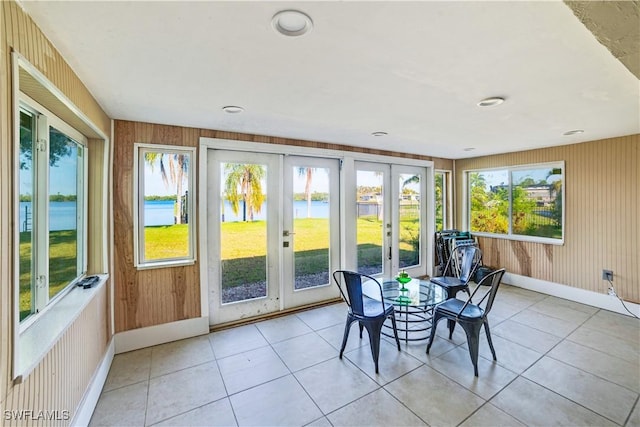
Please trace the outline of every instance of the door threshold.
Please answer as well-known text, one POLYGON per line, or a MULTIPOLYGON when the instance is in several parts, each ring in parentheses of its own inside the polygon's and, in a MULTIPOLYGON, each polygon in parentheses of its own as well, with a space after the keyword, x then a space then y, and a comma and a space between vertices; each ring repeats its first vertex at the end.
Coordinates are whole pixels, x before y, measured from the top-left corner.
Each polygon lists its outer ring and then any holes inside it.
POLYGON ((210 326, 209 331, 214 332, 248 324, 256 323, 262 321, 280 317, 322 307, 331 305, 342 302, 342 298, 333 298, 335 299, 326 300, 318 303, 314 303, 262 315, 252 317, 210 326))

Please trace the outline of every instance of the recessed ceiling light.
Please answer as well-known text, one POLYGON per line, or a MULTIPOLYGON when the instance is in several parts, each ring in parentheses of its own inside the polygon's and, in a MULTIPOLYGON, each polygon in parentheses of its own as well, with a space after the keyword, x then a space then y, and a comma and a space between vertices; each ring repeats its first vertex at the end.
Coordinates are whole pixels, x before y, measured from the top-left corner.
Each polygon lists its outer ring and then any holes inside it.
POLYGON ((272 27, 278 32, 286 36, 293 37, 301 36, 309 32, 313 27, 313 22, 309 16, 302 12, 294 10, 284 10, 275 14, 272 19, 272 27))
POLYGON ((239 106, 226 106, 221 109, 227 113, 231 114, 235 114, 240 113, 244 111, 244 108, 239 106))
POLYGON ((584 132, 584 130, 580 129, 574 129, 576 130, 571 130, 563 133, 563 135, 568 136, 578 134, 580 134, 584 132))
POLYGON ((384 136, 388 135, 388 133, 383 131, 375 131, 377 132, 373 132, 370 134, 377 137, 384 136))
POLYGON ((502 104, 505 100, 504 98, 500 97, 492 97, 481 100, 477 105, 481 107, 489 107, 498 105, 502 104))
POLYGON ((467 152, 475 150, 475 148, 473 147, 467 147, 469 148, 465 148, 462 150, 467 152))

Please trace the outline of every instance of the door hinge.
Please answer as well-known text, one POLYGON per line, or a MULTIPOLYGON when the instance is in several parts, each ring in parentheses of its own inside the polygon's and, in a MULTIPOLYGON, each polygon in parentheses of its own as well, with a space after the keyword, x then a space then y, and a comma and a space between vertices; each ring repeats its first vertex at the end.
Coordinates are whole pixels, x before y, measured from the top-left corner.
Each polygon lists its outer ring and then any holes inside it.
POLYGON ((44 139, 37 139, 36 143, 36 147, 37 151, 41 152, 45 152, 46 150, 46 140, 44 139))

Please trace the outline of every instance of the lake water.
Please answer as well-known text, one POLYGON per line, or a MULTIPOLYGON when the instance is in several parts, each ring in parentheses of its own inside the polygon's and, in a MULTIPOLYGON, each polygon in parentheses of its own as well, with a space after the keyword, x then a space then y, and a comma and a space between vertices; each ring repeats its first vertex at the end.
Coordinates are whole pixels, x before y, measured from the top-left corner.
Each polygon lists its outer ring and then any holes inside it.
MULTIPOLYGON (((72 230, 76 229, 76 202, 50 202, 49 209, 49 226, 51 231, 64 230, 72 230)), ((27 212, 30 217, 28 229, 32 229, 32 215, 31 202, 20 202, 20 221, 19 225, 20 231, 25 231, 25 223, 27 212)))
MULTIPOLYGON (((76 202, 50 202, 50 218, 49 223, 51 231, 76 229, 76 202)), ((146 225, 169 225, 174 224, 174 202, 170 201, 146 201, 144 209, 146 225)), ((311 201, 311 216, 315 218, 327 218, 329 215, 329 204, 318 201, 311 201)), ((242 205, 240 205, 239 214, 235 216, 229 203, 225 201, 224 210, 225 222, 242 221, 242 205)), ((294 218, 307 218, 307 201, 294 201, 294 218)), ((20 230, 23 231, 26 217, 25 212, 25 207, 31 216, 31 202, 20 202, 20 230)), ((259 213, 254 213, 254 220, 264 220, 266 216, 267 203, 265 201, 259 213)))
MULTIPOLYGON (((174 223, 174 204, 170 201, 145 201, 145 225, 168 225, 174 223)), ((328 218, 329 214, 329 204, 318 201, 311 201, 311 216, 314 218, 328 218)), ((238 215, 234 214, 230 202, 225 202, 223 210, 225 222, 229 222, 242 221, 242 204, 240 204, 238 215)), ((307 201, 294 201, 294 218, 307 218, 307 201)), ((267 202, 263 204, 260 212, 254 212, 254 220, 263 220, 266 218, 267 202)))

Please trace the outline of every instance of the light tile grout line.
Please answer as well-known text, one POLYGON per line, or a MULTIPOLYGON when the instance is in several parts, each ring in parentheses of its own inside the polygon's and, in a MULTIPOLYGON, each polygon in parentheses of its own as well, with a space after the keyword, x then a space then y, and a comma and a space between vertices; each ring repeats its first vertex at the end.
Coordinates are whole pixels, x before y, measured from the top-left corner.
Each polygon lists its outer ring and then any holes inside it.
MULTIPOLYGON (((417 369, 427 366, 432 369, 448 378, 452 381, 461 386, 466 390, 473 392, 453 379, 417 358, 407 351, 406 346, 401 349, 407 355, 421 363, 416 367, 383 385, 380 384, 372 378, 376 382, 377 388, 370 392, 326 414, 319 408, 317 404, 298 380, 294 373, 286 364, 282 358, 272 345, 313 333, 334 348, 332 344, 324 337, 318 333, 326 329, 334 327, 340 324, 340 322, 315 330, 306 322, 295 314, 296 318, 311 329, 310 332, 294 337, 272 343, 268 341, 260 329, 256 327, 258 331, 278 358, 284 365, 289 373, 286 375, 292 375, 303 389, 307 395, 323 415, 315 421, 321 420, 323 417, 331 424, 328 418, 329 415, 352 403, 381 389, 392 396, 397 401, 403 405, 408 410, 417 417, 423 421, 420 417, 408 408, 394 396, 385 389, 385 386, 409 374, 417 369)), ((573 343, 576 343, 568 338, 569 336, 581 327, 586 326, 584 324, 603 310, 599 309, 592 313, 579 324, 570 332, 560 339, 561 340, 545 352, 526 369, 521 373, 516 375, 516 377, 497 392, 489 399, 485 399, 480 396, 485 402, 462 421, 462 424, 488 403, 491 404, 492 400, 516 380, 520 377, 527 381, 529 381, 542 387, 556 395, 569 401, 583 408, 592 413, 609 420, 609 418, 579 403, 574 401, 563 395, 545 387, 528 378, 524 377, 524 374, 543 358, 547 357, 558 360, 549 355, 550 352, 566 340, 573 343)), ((147 392, 145 410, 144 423, 146 424, 149 399, 151 372, 153 361, 153 351, 151 351, 147 379, 118 387, 102 393, 103 394, 110 393, 111 391, 115 391, 124 387, 147 382, 147 392)), ((218 357, 216 357, 213 347, 213 342, 209 338, 211 334, 210 333, 207 337, 213 354, 213 358, 220 373, 221 379, 225 388, 225 392, 226 396, 199 406, 198 408, 193 408, 188 411, 183 412, 179 414, 175 414, 166 419, 170 419, 183 414, 224 399, 229 399, 231 395, 228 394, 228 391, 220 370, 219 361, 218 357)), ((520 309, 512 315, 506 318, 503 318, 503 321, 508 320, 525 310, 531 309, 532 306, 545 300, 552 297, 548 296, 545 298, 520 309)), ((639 404, 640 397, 638 397, 638 393, 633 390, 629 390, 637 394, 635 403, 626 417, 624 425, 628 423, 632 415, 634 410, 639 404)), ((207 363, 212 361, 206 361, 184 368, 183 368, 160 375, 153 378, 158 378, 167 375, 207 363)), ((560 362, 579 370, 588 373, 606 381, 616 384, 606 379, 559 360, 560 362)), ((348 358, 346 358, 349 363, 370 378, 372 377, 365 371, 348 358)), ((464 343, 455 345, 454 347, 437 356, 438 359, 453 350, 464 345, 464 343)), ((266 382, 235 393, 236 394, 284 377, 285 375, 272 379, 266 382)), ((513 415, 505 411, 498 407, 498 409, 521 422, 525 423, 513 415)), ((234 417, 236 423, 239 423, 232 404, 230 404, 234 417)), ((332 359, 328 359, 303 368, 306 369, 332 359)), ((605 355, 609 354, 597 349, 591 349, 605 355)), ((532 327, 534 329, 547 333, 548 332, 532 327)), ((483 359, 488 360, 487 358, 480 355, 483 359)), ((510 370, 508 367, 502 366, 505 369, 510 370)), ((551 317, 558 318, 557 316, 549 315, 551 317)), ((500 338, 511 341, 504 337, 500 338)), ((166 420, 161 420, 157 422, 162 422, 166 420)), ((518 323, 517 320, 511 319, 518 323)), ((266 347, 265 345, 258 348, 266 347)), ((579 342, 575 344, 581 345, 579 342)), ((352 351, 358 350, 356 349, 350 350, 352 351)), ((626 387, 618 385, 622 387, 626 389, 626 387)), ((546 313, 541 313, 546 315, 546 313)), ((530 325, 525 325, 530 327, 530 325)), ((614 357, 616 356, 608 355, 614 357)))

